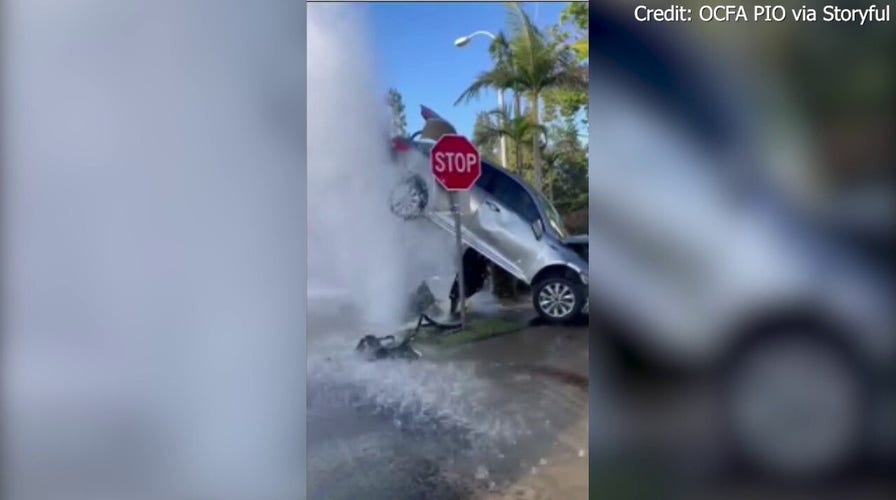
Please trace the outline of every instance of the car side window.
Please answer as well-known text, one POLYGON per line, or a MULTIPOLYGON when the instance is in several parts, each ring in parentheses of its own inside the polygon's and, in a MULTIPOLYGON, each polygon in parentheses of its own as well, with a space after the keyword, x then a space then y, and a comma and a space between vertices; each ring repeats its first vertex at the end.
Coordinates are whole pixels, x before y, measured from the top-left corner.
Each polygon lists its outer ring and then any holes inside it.
POLYGON ((518 214, 525 220, 530 223, 540 218, 540 215, 535 202, 530 195, 520 184, 510 177, 502 175, 495 175, 492 181, 493 190, 491 192, 497 201, 518 214))
POLYGON ((488 193, 494 195, 494 185, 493 181, 496 176, 494 168, 485 164, 482 164, 481 172, 481 176, 476 182, 476 186, 482 189, 488 193))

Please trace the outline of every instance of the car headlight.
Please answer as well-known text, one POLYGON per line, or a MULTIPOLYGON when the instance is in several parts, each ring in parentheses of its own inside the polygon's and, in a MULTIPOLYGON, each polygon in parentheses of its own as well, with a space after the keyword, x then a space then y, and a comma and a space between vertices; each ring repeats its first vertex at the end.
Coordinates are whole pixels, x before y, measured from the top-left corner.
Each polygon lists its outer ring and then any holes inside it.
POLYGON ((583 284, 588 285, 588 273, 586 272, 582 272, 584 273, 580 273, 580 279, 582 280, 583 284))

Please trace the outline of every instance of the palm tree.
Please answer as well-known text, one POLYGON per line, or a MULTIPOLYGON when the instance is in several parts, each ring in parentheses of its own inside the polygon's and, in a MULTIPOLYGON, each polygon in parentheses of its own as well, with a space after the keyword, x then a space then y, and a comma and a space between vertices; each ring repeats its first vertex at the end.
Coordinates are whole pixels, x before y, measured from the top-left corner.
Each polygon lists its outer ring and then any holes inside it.
MULTIPOLYGON (((489 48, 489 52, 498 65, 506 65, 511 75, 515 75, 515 63, 511 49, 510 43, 506 36, 503 32, 499 32, 496 36, 489 48)), ((513 94, 514 107, 513 108, 513 117, 521 117, 522 99, 515 76, 511 76, 505 83, 501 90, 511 90, 513 94)))
POLYGON ((496 136, 491 129, 494 125, 491 117, 488 112, 482 111, 477 113, 473 127, 472 140, 478 149, 483 158, 493 162, 500 157, 499 147, 500 141, 500 136, 496 136))
POLYGON ((513 55, 510 51, 510 44, 503 32, 499 32, 488 48, 495 65, 490 69, 480 73, 469 87, 463 91, 455 101, 455 105, 477 99, 482 91, 486 89, 503 90, 514 90, 516 74, 513 55))
POLYGON ((541 159, 545 168, 546 166, 546 173, 544 177, 544 184, 542 192, 551 202, 555 201, 555 191, 558 175, 558 168, 561 162, 560 156, 556 150, 552 149, 543 149, 541 152, 541 159))
MULTIPOLYGON (((489 88, 500 91, 513 91, 513 118, 519 118, 522 113, 522 95, 519 91, 515 65, 510 43, 503 32, 499 32, 489 47, 489 52, 495 64, 491 69, 480 73, 471 85, 461 93, 455 102, 455 106, 462 102, 469 102, 479 97, 482 91, 489 88)), ((519 170, 521 173, 521 146, 520 142, 514 142, 519 170)), ((510 124, 506 120, 509 114, 504 110, 497 110, 502 112, 500 126, 504 128, 510 128, 510 124)), ((510 134, 504 134, 510 138, 510 134)))
MULTIPOLYGON (((487 88, 510 90, 514 92, 514 120, 523 116, 522 95, 528 96, 528 118, 534 130, 540 127, 539 105, 542 92, 553 89, 563 89, 587 91, 587 79, 586 70, 576 62, 575 54, 568 47, 552 42, 535 26, 518 2, 507 2, 511 32, 509 39, 503 32, 498 34, 489 49, 495 64, 492 68, 479 74, 472 84, 459 96, 455 103, 468 102, 478 97, 481 92, 487 88)), ((529 133, 527 139, 531 141, 535 182, 536 187, 540 190, 543 186, 543 169, 541 159, 541 135, 529 133)), ((522 171, 520 142, 516 142, 517 170, 522 171)), ((505 120, 502 127, 507 132, 515 127, 505 120)), ((503 118, 507 119, 506 111, 503 118)))
POLYGON ((510 117, 505 110, 496 109, 486 114, 486 116, 497 118, 497 124, 490 120, 480 125, 481 140, 487 141, 505 136, 517 145, 515 174, 522 175, 523 171, 521 144, 534 139, 542 143, 547 135, 547 128, 541 125, 535 125, 529 118, 524 116, 510 117))
MULTIPOLYGON (((587 90, 587 76, 583 67, 577 64, 574 54, 566 47, 549 41, 534 24, 518 2, 508 2, 509 20, 511 34, 509 55, 513 63, 506 68, 512 68, 512 75, 506 79, 521 93, 528 95, 530 120, 535 127, 540 125, 539 107, 541 94, 546 90, 553 89, 587 90)), ((532 138, 533 163, 536 189, 543 189, 543 171, 541 161, 541 142, 537 133, 532 138)))

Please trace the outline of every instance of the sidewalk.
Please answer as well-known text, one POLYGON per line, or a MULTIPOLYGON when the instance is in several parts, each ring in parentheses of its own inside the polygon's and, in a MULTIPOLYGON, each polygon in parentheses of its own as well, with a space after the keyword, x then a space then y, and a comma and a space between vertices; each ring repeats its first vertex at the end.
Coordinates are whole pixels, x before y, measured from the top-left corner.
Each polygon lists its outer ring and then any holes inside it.
MULTIPOLYGON (((515 333, 491 338, 468 345, 455 355, 467 359, 493 363, 504 368, 510 368, 521 377, 545 380, 542 384, 532 384, 533 394, 525 394, 543 407, 549 408, 558 422, 563 422, 553 436, 553 444, 511 485, 499 491, 487 491, 476 497, 485 500, 535 499, 542 500, 575 500, 588 498, 588 326, 529 326, 515 333)), ((505 318, 528 322, 535 316, 530 305, 521 303, 516 306, 502 305, 500 314, 505 318)), ((482 314, 483 304, 475 304, 471 311, 472 318, 482 314)))

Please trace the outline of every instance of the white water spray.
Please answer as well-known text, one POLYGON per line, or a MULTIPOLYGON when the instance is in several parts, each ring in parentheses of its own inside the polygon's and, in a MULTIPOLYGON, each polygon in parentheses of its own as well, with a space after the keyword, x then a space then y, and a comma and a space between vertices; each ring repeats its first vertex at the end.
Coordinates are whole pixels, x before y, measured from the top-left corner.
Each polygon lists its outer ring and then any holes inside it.
POLYGON ((388 118, 384 98, 374 71, 374 58, 364 24, 364 10, 355 5, 308 4, 308 179, 309 206, 308 211, 309 295, 312 299, 328 289, 340 291, 360 310, 366 323, 389 329, 401 323, 409 295, 420 281, 451 267, 450 239, 426 222, 406 222, 392 214, 388 206, 389 192, 399 178, 399 172, 388 156, 388 118))
POLYGON ((368 56, 364 30, 355 6, 308 4, 308 201, 309 293, 313 296, 319 286, 346 291, 355 305, 361 308, 366 319, 377 324, 395 326, 402 304, 401 248, 398 236, 399 221, 389 211, 387 203, 389 189, 396 177, 389 164, 383 100, 372 72, 372 62, 368 56))

